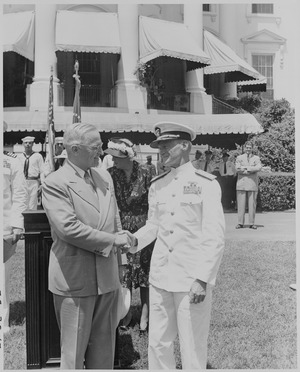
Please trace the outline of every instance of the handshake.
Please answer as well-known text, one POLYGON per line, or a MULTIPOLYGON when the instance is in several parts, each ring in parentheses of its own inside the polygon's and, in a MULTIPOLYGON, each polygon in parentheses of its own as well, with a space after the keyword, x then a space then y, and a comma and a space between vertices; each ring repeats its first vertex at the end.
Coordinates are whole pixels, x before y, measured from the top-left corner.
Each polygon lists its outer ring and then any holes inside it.
POLYGON ((131 247, 137 246, 138 242, 137 238, 131 233, 130 232, 126 230, 122 230, 117 233, 115 238, 114 245, 117 248, 121 250, 121 253, 127 253, 131 247))

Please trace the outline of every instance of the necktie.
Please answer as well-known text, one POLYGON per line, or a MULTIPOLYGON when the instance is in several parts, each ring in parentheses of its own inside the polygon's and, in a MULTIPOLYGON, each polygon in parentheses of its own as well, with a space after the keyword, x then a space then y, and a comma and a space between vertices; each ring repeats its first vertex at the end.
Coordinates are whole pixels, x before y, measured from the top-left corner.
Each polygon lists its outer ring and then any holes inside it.
POLYGON ((224 162, 224 174, 228 173, 227 172, 226 162, 224 162))
POLYGON ((29 159, 32 154, 28 155, 27 156, 24 152, 25 159, 24 168, 24 173, 26 180, 28 177, 29 163, 29 159))
POLYGON ((207 171, 208 162, 206 161, 204 169, 204 171, 207 171))
POLYGON ((86 183, 89 184, 93 191, 96 192, 96 188, 92 179, 88 171, 85 171, 84 178, 86 183))

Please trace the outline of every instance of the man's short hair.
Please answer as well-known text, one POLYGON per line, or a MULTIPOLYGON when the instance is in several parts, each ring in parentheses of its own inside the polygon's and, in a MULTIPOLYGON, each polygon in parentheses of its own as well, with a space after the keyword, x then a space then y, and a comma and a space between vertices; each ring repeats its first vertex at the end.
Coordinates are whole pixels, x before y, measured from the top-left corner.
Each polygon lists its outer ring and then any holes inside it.
POLYGON ((246 141, 244 145, 244 147, 248 146, 252 146, 250 147, 253 148, 253 143, 249 141, 246 141))
MULTIPOLYGON (((66 147, 71 146, 74 144, 82 143, 86 142, 87 136, 89 132, 93 132, 96 131, 98 132, 97 128, 93 125, 92 124, 80 123, 75 123, 77 124, 72 124, 68 126, 64 134, 64 146, 66 147)), ((99 136, 100 138, 100 133, 99 136)))

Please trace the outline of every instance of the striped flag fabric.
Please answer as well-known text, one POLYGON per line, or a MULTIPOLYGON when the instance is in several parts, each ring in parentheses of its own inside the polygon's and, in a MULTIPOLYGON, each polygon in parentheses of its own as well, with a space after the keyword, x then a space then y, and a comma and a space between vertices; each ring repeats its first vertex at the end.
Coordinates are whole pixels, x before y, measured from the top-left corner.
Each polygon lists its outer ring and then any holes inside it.
POLYGON ((81 121, 81 116, 80 97, 80 92, 81 84, 78 73, 79 65, 78 61, 76 60, 74 67, 75 69, 75 73, 73 76, 75 79, 75 94, 73 104, 73 124, 76 123, 80 123, 81 121))
POLYGON ((49 162, 51 170, 52 171, 56 170, 55 169, 54 159, 55 153, 55 139, 54 118, 53 97, 53 74, 51 74, 50 79, 49 93, 48 112, 48 127, 47 132, 49 151, 49 162))

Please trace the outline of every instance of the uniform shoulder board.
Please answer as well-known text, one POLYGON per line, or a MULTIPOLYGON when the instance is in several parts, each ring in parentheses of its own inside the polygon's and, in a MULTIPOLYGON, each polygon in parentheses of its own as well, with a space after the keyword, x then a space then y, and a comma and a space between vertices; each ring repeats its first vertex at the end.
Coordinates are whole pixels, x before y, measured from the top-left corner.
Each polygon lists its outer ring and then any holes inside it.
POLYGON ((163 177, 168 174, 171 170, 170 169, 162 173, 151 179, 151 183, 152 183, 163 177))
POLYGON ((216 179, 216 176, 202 170, 198 169, 194 172, 198 175, 206 178, 212 181, 212 180, 216 179))
POLYGON ((3 151, 4 155, 6 155, 13 158, 17 158, 17 154, 10 152, 7 151, 3 151))

